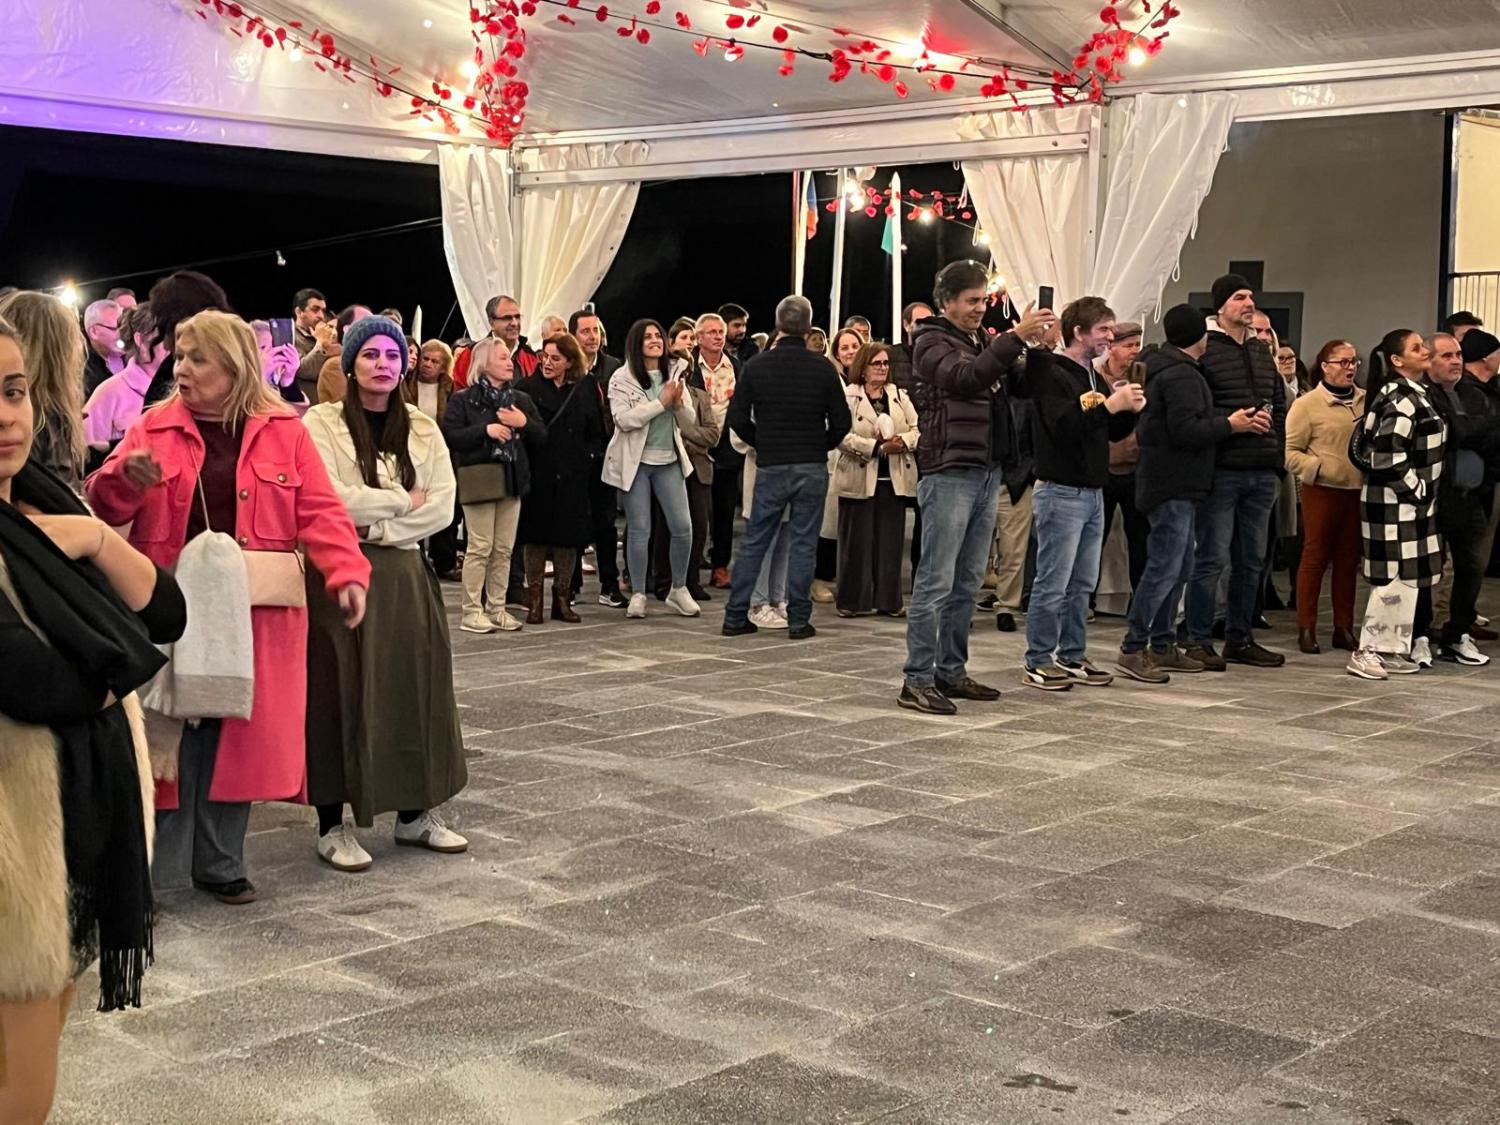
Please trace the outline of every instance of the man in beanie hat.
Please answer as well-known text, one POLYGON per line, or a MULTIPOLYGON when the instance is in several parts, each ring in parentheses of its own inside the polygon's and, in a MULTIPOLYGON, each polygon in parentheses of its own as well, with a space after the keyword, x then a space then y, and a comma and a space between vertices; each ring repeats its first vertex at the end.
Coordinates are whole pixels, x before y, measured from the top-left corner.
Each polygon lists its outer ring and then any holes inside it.
POLYGON ((1254 408, 1243 408, 1227 416, 1217 407, 1199 364, 1208 344, 1206 321, 1201 313, 1186 304, 1171 308, 1163 322, 1168 344, 1145 357, 1147 405, 1136 428, 1141 455, 1136 473, 1136 504, 1150 523, 1147 562, 1131 602, 1126 633, 1116 665, 1122 674, 1145 683, 1167 683, 1170 670, 1191 673, 1205 671, 1205 663, 1178 651, 1175 641, 1176 610, 1195 563, 1194 530, 1197 507, 1211 492, 1217 445, 1237 433, 1268 433, 1271 419, 1254 408))
POLYGON ((1214 281, 1211 291, 1218 327, 1208 333, 1201 368, 1221 419, 1249 410, 1265 416, 1266 426, 1229 433, 1218 443, 1212 489, 1199 504, 1195 517, 1196 555, 1185 603, 1188 655, 1213 671, 1223 671, 1227 661, 1266 668, 1281 666, 1286 659, 1254 642, 1252 623, 1266 563, 1270 516, 1285 466, 1286 387, 1276 369, 1270 348, 1254 335, 1255 300, 1250 284, 1238 274, 1227 274, 1214 281), (1219 583, 1226 566, 1230 568, 1224 655, 1220 656, 1211 645, 1219 583))
MULTIPOLYGON (((1145 567, 1149 524, 1137 508, 1135 501, 1135 476, 1139 455, 1136 434, 1132 433, 1109 444, 1109 470, 1104 492, 1104 527, 1107 540, 1113 525, 1116 507, 1120 508, 1122 527, 1126 542, 1130 585, 1133 592, 1145 567)), ((1120 322, 1115 325, 1114 341, 1107 352, 1094 361, 1095 369, 1110 387, 1135 375, 1134 381, 1140 383, 1145 369, 1139 362, 1143 339, 1143 326, 1134 322, 1120 322)))
MULTIPOLYGON (((1465 370, 1459 385, 1461 394, 1477 390, 1483 395, 1491 425, 1500 428, 1500 379, 1495 378, 1500 371, 1500 340, 1479 326, 1470 326, 1459 341, 1465 370)), ((1496 489, 1484 532, 1475 548, 1482 556, 1486 567, 1491 559, 1497 530, 1500 525, 1500 489, 1496 489)), ((1500 636, 1485 623, 1476 625, 1470 634, 1477 640, 1494 640, 1500 636)), ((1500 479, 1500 466, 1491 466, 1490 480, 1500 479)))

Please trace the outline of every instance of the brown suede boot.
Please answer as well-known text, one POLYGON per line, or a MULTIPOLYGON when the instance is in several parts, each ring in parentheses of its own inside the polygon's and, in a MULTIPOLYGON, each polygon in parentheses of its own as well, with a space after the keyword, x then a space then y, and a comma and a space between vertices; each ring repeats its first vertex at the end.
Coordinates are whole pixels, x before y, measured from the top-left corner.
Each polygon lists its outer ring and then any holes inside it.
POLYGON ((527 624, 538 625, 543 623, 544 619, 543 607, 544 595, 543 582, 539 581, 527 586, 527 595, 528 613, 526 619, 527 624))
POLYGON ((552 619, 570 623, 581 623, 581 618, 572 608, 566 596, 562 594, 555 582, 554 582, 551 615, 552 619))

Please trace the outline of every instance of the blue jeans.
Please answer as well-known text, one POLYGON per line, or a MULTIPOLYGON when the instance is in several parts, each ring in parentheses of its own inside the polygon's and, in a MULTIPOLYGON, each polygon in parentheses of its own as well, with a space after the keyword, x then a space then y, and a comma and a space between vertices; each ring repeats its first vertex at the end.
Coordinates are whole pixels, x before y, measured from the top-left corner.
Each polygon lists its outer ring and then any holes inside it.
POLYGON ((647 593, 648 554, 652 520, 651 500, 654 495, 661 509, 670 537, 671 586, 685 586, 692 541, 692 526, 685 482, 680 465, 675 461, 665 465, 640 464, 631 487, 624 495, 627 520, 627 567, 633 593, 647 593))
POLYGON ((1127 632, 1120 651, 1129 654, 1141 652, 1149 642, 1153 650, 1163 653, 1174 643, 1176 610, 1185 586, 1192 574, 1195 556, 1194 545, 1195 504, 1189 500, 1173 499, 1164 502, 1148 513, 1150 528, 1147 544, 1147 561, 1134 593, 1127 616, 1127 632))
POLYGON ((936 473, 921 477, 917 492, 921 525, 921 553, 908 609, 905 681, 913 687, 932 686, 936 677, 953 684, 965 679, 970 627, 995 528, 999 492, 1003 484, 999 465, 986 470, 976 468, 936 473))
POLYGON ((1216 470, 1211 494, 1198 504, 1195 521, 1197 542, 1192 578, 1186 590, 1185 612, 1188 643, 1195 646, 1211 646, 1217 587, 1226 565, 1230 568, 1225 631, 1226 644, 1243 644, 1253 641, 1251 626, 1265 565, 1270 514, 1275 502, 1278 482, 1274 470, 1216 470))
POLYGON ((1086 658, 1088 599, 1098 580, 1104 528, 1102 489, 1073 487, 1040 480, 1033 488, 1033 522, 1037 544, 1036 571, 1026 620, 1027 648, 1024 662, 1029 670, 1061 661, 1072 665, 1086 658))
POLYGON ((791 538, 788 523, 783 522, 775 535, 773 543, 767 552, 759 572, 752 597, 752 606, 778 605, 786 600, 787 578, 791 538))
POLYGON ((789 537, 786 585, 789 627, 798 628, 810 623, 812 608, 810 589, 814 574, 817 542, 830 477, 826 462, 770 466, 758 469, 745 535, 733 573, 731 593, 725 614, 725 625, 744 625, 764 561, 778 533, 789 537), (783 531, 783 512, 790 506, 790 516, 783 531))

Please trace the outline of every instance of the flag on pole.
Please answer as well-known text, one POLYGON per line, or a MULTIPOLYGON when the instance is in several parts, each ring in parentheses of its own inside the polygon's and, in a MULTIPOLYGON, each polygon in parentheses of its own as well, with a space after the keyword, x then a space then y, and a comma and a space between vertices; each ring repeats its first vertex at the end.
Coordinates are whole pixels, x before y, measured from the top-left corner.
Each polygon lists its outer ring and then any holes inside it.
POLYGON ((886 254, 895 256, 896 251, 895 212, 887 216, 882 237, 881 248, 886 254))
POLYGON ((819 223, 818 204, 816 191, 815 172, 809 171, 803 174, 805 189, 804 193, 805 201, 806 239, 810 240, 816 236, 819 223))

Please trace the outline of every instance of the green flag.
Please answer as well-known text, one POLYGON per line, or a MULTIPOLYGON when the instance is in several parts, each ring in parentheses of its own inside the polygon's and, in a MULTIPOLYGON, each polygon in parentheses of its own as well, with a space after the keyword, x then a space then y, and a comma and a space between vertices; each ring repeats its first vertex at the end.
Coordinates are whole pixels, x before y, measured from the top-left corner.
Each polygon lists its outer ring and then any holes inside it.
POLYGON ((881 245, 881 249, 889 255, 894 255, 896 249, 895 240, 894 215, 887 215, 881 245))

